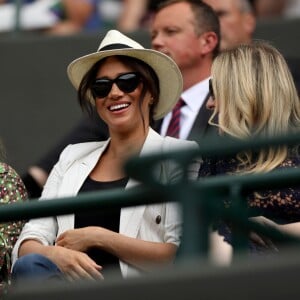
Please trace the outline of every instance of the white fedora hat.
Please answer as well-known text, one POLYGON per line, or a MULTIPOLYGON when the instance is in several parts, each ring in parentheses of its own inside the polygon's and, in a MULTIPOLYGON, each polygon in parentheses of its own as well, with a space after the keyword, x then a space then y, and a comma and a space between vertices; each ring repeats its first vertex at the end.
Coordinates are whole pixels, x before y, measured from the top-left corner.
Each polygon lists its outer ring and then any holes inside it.
MULTIPOLYGON (((105 36, 96 52, 81 57, 71 62, 67 69, 68 76, 74 87, 78 89, 80 83, 84 76, 91 68, 98 61, 109 56, 120 55, 132 57, 142 61, 149 65, 157 75, 159 82, 160 95, 159 96, 158 103, 154 112, 153 119, 159 119, 171 111, 178 100, 182 91, 182 75, 176 63, 168 56, 160 52, 150 49, 145 49, 143 46, 116 30, 109 30, 105 36)), ((92 99, 88 99, 93 103, 92 99)))

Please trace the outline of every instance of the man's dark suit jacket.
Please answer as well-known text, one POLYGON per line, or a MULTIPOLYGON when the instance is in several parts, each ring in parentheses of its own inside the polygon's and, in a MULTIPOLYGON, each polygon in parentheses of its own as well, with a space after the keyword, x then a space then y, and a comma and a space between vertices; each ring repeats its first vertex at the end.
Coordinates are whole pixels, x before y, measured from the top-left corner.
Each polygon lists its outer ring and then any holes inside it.
MULTIPOLYGON (((207 95, 197 115, 191 130, 188 136, 188 140, 198 140, 208 133, 209 130, 211 126, 207 123, 212 113, 212 111, 208 110, 206 107, 206 101, 208 100, 209 96, 210 95, 207 95)), ((160 133, 160 131, 162 125, 163 119, 161 119, 154 123, 153 129, 160 133)))

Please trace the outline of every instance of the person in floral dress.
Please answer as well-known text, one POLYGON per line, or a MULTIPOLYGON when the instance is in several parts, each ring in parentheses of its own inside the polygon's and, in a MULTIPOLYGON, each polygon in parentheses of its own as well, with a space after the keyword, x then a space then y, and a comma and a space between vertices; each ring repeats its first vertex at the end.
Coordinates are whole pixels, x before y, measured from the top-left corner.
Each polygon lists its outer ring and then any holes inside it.
MULTIPOLYGON (((10 283, 11 258, 10 258, 13 247, 19 235, 25 221, 18 220, 15 221, 0 223, 0 297, 7 292, 7 289, 10 283)), ((27 192, 25 187, 21 179, 14 169, 10 166, 5 163, 0 162, 0 210, 2 205, 26 201, 27 197, 27 192)))

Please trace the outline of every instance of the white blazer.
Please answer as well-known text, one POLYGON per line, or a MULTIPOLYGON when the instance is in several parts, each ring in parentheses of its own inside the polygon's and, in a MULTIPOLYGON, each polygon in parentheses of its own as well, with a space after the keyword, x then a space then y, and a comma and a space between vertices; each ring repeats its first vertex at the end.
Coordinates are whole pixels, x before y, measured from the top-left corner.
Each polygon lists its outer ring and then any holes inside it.
MULTIPOLYGON (((109 140, 102 142, 90 142, 71 145, 67 146, 60 155, 60 159, 51 172, 45 185, 40 201, 49 200, 59 197, 75 196, 92 170, 95 166, 109 142, 109 140)), ((180 211, 175 203, 166 203, 129 207, 121 209, 119 233, 131 237, 156 242, 174 243, 178 246, 180 242, 181 230, 181 220, 180 211), (155 221, 158 215, 161 217, 161 221, 158 225, 155 221)), ((26 223, 13 250, 12 257, 13 265, 18 257, 18 252, 20 244, 26 239, 34 239, 39 241, 45 245, 54 245, 56 237, 67 230, 74 228, 74 214, 35 219, 33 219, 26 223)), ((177 149, 198 148, 196 142, 175 139, 168 137, 164 138, 151 129, 150 130, 141 151, 140 156, 157 152, 163 152, 177 149)), ((179 170, 173 164, 162 162, 157 171, 158 178, 164 182, 172 181, 176 179, 180 174, 179 170)), ((139 273, 138 270, 121 261, 120 262, 121 270, 123 277, 131 276, 139 273)), ((199 162, 196 162, 190 169, 191 178, 196 178, 198 174, 199 162)), ((125 188, 136 186, 139 183, 130 178, 125 188)))

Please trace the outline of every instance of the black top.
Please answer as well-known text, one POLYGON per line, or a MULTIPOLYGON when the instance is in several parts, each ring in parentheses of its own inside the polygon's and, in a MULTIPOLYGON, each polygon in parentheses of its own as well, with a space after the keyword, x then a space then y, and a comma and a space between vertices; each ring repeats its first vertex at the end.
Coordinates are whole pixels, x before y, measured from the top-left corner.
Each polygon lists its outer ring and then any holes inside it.
MULTIPOLYGON (((78 213, 75 214, 75 228, 81 228, 89 226, 97 226, 102 227, 115 232, 119 232, 120 214, 121 206, 110 209, 100 210, 98 211, 96 210, 88 212, 78 213)), ((120 271, 119 264, 119 259, 115 256, 107 252, 100 249, 95 248, 91 248, 86 252, 95 262, 103 267, 101 272, 105 277, 105 272, 113 268, 120 271)), ((98 190, 105 190, 117 188, 123 188, 127 185, 128 178, 124 178, 119 180, 107 182, 101 182, 95 181, 88 177, 85 181, 80 190, 79 193, 98 190)))

